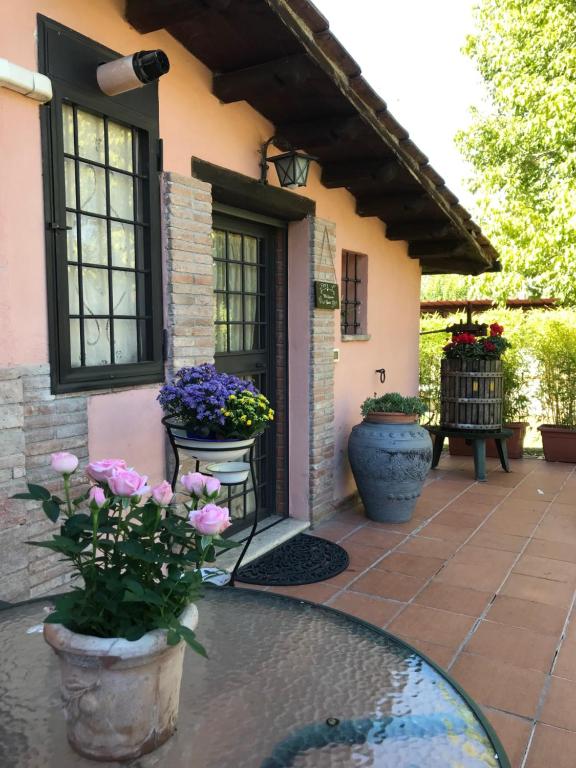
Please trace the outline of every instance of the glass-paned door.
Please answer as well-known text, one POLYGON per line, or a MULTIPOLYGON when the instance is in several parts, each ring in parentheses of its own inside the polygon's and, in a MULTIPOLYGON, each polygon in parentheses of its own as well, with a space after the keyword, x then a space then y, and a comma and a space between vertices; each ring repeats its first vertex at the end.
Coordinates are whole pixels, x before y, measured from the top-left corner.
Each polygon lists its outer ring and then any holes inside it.
MULTIPOLYGON (((213 232, 213 252, 215 303, 216 366, 218 370, 249 379, 267 396, 275 409, 275 259, 274 252, 275 232, 273 228, 242 220, 215 216, 213 232)), ((256 469, 260 508, 258 517, 262 519, 274 512, 276 466, 275 457, 275 426, 271 426, 257 441, 255 449, 256 469)), ((245 491, 241 485, 229 488, 224 499, 229 507, 233 520, 232 532, 252 524, 255 506, 255 497, 250 480, 245 491)))

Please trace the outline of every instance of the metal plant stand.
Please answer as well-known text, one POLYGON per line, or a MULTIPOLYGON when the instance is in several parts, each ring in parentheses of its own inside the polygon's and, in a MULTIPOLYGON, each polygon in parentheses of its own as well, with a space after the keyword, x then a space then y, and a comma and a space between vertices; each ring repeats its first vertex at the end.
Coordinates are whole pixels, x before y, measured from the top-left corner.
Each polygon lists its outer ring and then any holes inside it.
MULTIPOLYGON (((230 586, 234 586, 237 573, 244 557, 256 533, 258 525, 259 497, 255 467, 255 442, 249 449, 249 475, 243 483, 220 481, 222 485, 227 486, 244 485, 245 491, 250 477, 252 481, 252 489, 254 496, 254 520, 247 538, 244 543, 239 557, 231 573, 229 582, 230 586)), ((172 491, 175 491, 177 479, 181 464, 179 451, 183 450, 192 455, 196 460, 195 471, 199 471, 201 461, 194 454, 194 448, 178 441, 178 437, 173 434, 170 423, 165 417, 162 421, 166 429, 168 437, 175 459, 175 466, 171 482, 172 491)), ((225 448, 212 449, 208 447, 202 447, 203 452, 212 450, 220 454, 226 452, 225 448)), ((230 448, 231 453, 238 450, 237 448, 230 448)))

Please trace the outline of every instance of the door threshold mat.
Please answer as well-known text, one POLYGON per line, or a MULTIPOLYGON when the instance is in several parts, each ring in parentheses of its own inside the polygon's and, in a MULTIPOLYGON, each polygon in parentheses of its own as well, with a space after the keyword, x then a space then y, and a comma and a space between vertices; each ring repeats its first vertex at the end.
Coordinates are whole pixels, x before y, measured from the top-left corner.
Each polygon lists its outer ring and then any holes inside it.
POLYGON ((331 541, 314 536, 300 533, 255 560, 240 568, 236 576, 237 581, 265 586, 294 586, 319 582, 335 576, 345 570, 349 564, 349 554, 339 545, 331 541))

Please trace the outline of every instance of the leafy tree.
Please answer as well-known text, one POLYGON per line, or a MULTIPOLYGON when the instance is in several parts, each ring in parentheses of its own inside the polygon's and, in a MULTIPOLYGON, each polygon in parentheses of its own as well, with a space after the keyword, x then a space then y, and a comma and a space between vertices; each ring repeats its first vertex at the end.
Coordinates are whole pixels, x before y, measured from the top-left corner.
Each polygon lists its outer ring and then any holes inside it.
POLYGON ((457 135, 457 144, 475 169, 470 189, 476 194, 481 225, 502 255, 504 274, 488 275, 474 281, 474 293, 487 295, 554 296, 569 304, 576 304, 576 166, 576 0, 481 0, 475 10, 478 31, 469 37, 465 50, 475 62, 486 84, 490 104, 487 109, 474 108, 472 126, 457 135))

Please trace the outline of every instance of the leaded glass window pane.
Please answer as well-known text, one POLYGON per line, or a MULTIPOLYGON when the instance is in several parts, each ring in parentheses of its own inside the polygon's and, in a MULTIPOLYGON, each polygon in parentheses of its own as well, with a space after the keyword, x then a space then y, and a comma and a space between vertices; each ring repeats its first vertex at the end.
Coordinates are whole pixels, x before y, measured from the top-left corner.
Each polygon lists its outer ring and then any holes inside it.
POLYGON ((149 223, 138 218, 133 201, 144 199, 147 168, 140 168, 138 149, 139 134, 138 130, 66 103, 62 109, 64 145, 66 221, 69 228, 66 236, 68 272, 68 303, 70 330, 70 351, 72 368, 133 363, 149 359, 145 335, 150 319, 145 303, 146 289, 149 274, 144 257, 144 231, 149 223))

